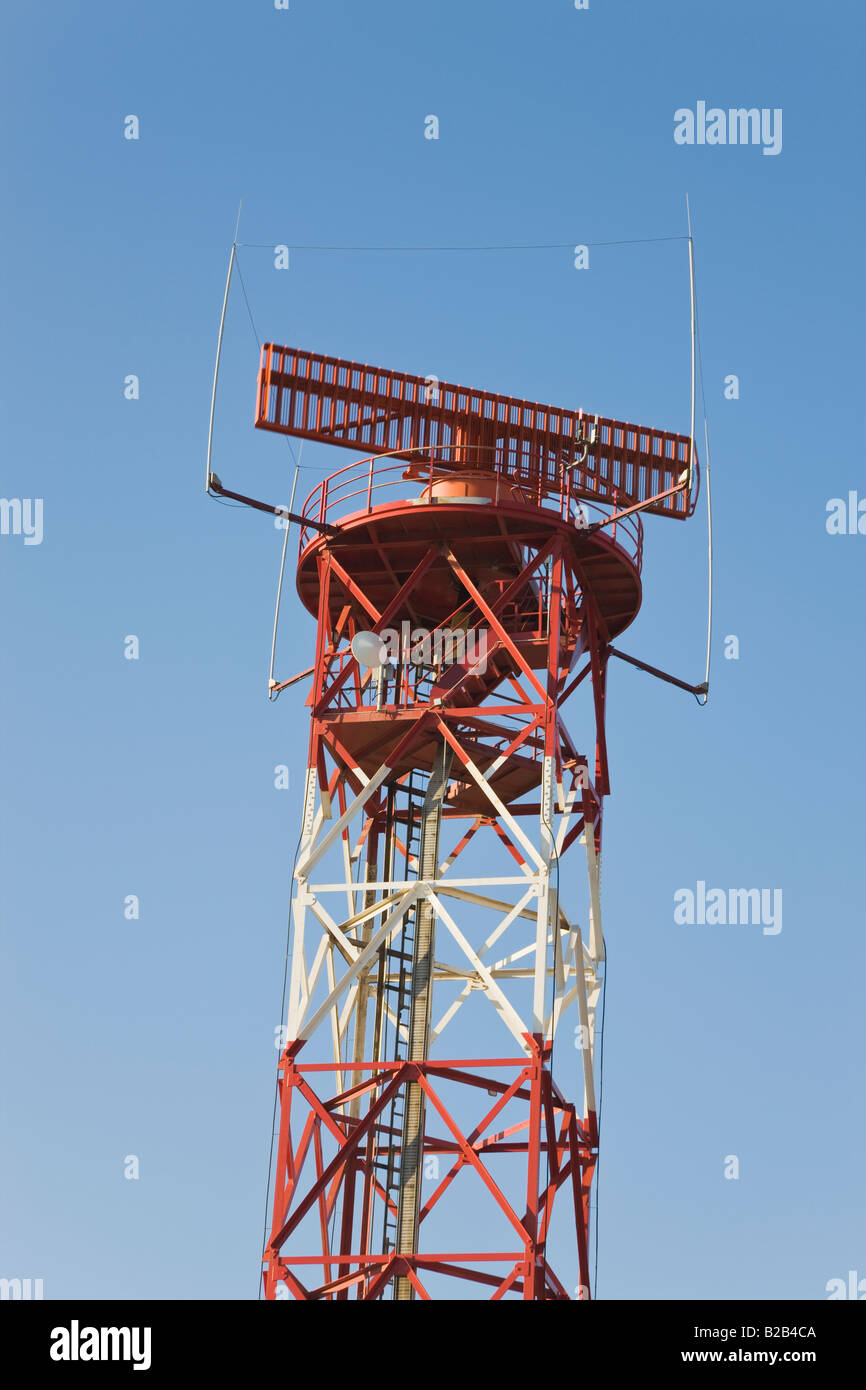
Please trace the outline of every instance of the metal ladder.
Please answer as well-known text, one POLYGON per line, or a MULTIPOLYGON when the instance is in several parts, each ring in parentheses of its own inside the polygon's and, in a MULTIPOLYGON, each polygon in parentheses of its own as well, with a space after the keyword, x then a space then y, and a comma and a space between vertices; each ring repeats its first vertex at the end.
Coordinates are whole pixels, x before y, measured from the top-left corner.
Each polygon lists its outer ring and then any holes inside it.
MULTIPOLYGON (((396 1248, 400 1254, 412 1254, 417 1250, 423 1165, 425 1095, 418 1081, 408 1081, 405 1086, 399 1159, 396 1248)), ((412 927, 412 963, 407 1057, 413 1061, 427 1060, 434 974, 435 913, 427 898, 420 898, 415 904, 412 927)), ((419 825, 418 879, 438 878, 439 846, 442 801, 447 789, 453 756, 450 746, 443 740, 435 755, 427 783, 419 825)), ((401 1275, 393 1283, 394 1300, 409 1301, 415 1298, 415 1290, 408 1277, 401 1275)))
MULTIPOLYGON (((401 939, 401 949, 385 948, 386 976, 382 987, 386 997, 392 996, 395 1021, 395 1033, 392 1060, 402 1062, 409 1057, 412 996, 412 979, 417 911, 406 915, 401 939), (396 981, 387 977, 396 974, 396 981)), ((398 1209, 400 1172, 400 1152, 398 1148, 404 1130, 406 1087, 400 1087, 389 1106, 387 1126, 388 1140, 387 1157, 374 1165, 384 1172, 385 1206, 382 1253, 386 1254, 394 1249, 397 1241, 398 1217, 394 1213, 398 1209)), ((416 818, 415 811, 423 806, 430 776, 422 770, 413 769, 404 788, 407 794, 406 847, 406 878, 411 876, 410 859, 415 858, 417 874, 420 863, 422 828, 422 817, 416 818)))

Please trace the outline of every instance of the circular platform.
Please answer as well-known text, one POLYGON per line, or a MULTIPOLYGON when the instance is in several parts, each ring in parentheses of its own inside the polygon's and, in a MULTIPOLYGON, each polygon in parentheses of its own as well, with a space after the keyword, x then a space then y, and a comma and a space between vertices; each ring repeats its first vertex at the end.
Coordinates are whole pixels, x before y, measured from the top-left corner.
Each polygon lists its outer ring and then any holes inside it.
MULTIPOLYGON (((558 531, 566 540, 586 591, 591 593, 611 640, 633 621, 641 604, 640 533, 619 526, 616 538, 607 530, 595 531, 579 528, 550 508, 484 499, 425 498, 387 503, 340 519, 335 536, 316 534, 304 545, 298 563, 297 587, 300 598, 311 613, 318 613, 319 596, 318 555, 326 546, 378 611, 383 611, 433 544, 449 546, 481 592, 492 579, 507 580, 519 574, 529 549, 534 551, 558 531)), ((412 596, 412 617, 431 628, 444 619, 466 596, 443 554, 431 567, 412 596)), ((335 621, 347 597, 341 586, 332 594, 329 606, 335 621)))

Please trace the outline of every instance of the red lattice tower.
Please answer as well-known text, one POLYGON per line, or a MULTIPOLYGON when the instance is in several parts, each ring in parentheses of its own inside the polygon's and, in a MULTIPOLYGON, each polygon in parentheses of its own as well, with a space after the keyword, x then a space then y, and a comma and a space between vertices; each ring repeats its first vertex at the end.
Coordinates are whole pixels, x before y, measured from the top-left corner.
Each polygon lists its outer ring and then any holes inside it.
MULTIPOLYGON (((595 1091, 595 1016, 605 970, 600 894, 602 806, 609 787, 605 726, 606 672, 613 641, 635 618, 641 602, 642 511, 685 519, 695 510, 697 467, 690 438, 269 344, 262 351, 256 426, 367 453, 316 486, 301 510, 297 588, 318 623, 301 843, 296 860, 288 1015, 279 1068, 280 1120, 271 1230, 263 1260, 266 1297, 349 1299, 480 1296, 555 1299, 590 1296, 588 1204, 598 1149, 595 1091), (580 845, 587 865, 582 909, 568 913, 560 897, 581 897, 569 867, 580 845), (577 690, 585 707, 578 741, 565 728, 562 707, 577 690)), ((211 491, 243 499, 209 475, 211 491)))

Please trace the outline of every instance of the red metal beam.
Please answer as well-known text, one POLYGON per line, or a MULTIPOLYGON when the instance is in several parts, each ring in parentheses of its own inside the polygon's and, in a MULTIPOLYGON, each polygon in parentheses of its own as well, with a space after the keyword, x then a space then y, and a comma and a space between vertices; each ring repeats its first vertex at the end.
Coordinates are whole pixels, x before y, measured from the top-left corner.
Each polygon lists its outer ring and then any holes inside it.
MULTIPOLYGON (((320 1097, 302 1080, 301 1073, 338 1070, 338 1063, 300 1066, 284 1055, 284 1084, 310 1107, 305 1133, 313 1126, 316 1135, 311 1158, 309 1144, 304 1145, 304 1157, 313 1171, 305 1176, 300 1161, 292 1165, 294 1212, 289 1218, 282 1201, 275 1204, 273 1232, 266 1251, 264 1276, 267 1296, 273 1298, 280 1281, 300 1301, 345 1300, 354 1287, 362 1301, 381 1298, 396 1278, 407 1277, 421 1298, 430 1296, 420 1276, 423 1271, 487 1286, 494 1301, 509 1293, 528 1299, 568 1299, 567 1290, 546 1260, 544 1247, 554 1201, 561 1187, 573 1189, 581 1285, 588 1286, 587 1233, 589 1184, 594 1158, 571 1104, 562 1100, 550 1074, 550 1047, 527 1035, 531 1057, 482 1059, 483 1068, 509 1068, 514 1074, 506 1081, 466 1072, 463 1068, 480 1064, 470 1059, 449 1059, 440 1063, 348 1063, 350 1070, 368 1072, 370 1085, 387 1070, 392 1078, 365 1119, 344 1129, 332 1126, 337 1152, 329 1161, 322 1148, 323 1121, 337 1101, 345 1101, 347 1093, 330 1100, 320 1097), (371 1131, 392 1090, 411 1073, 420 1080, 429 1101, 451 1135, 450 1141, 429 1141, 424 1151, 452 1153, 454 1166, 424 1206, 426 1216, 461 1173, 472 1170, 487 1190, 487 1195, 518 1236, 518 1249, 453 1252, 433 1249, 399 1257, 389 1250, 379 1253, 351 1244, 351 1223, 343 1223, 339 1250, 331 1248, 328 1221, 340 1195, 345 1203, 359 1174, 370 1163, 359 1152, 364 1134, 371 1131), (469 1133, 458 1124, 438 1094, 434 1080, 498 1091, 497 1099, 469 1133), (512 1152, 522 1163, 528 1180, 526 1213, 521 1217, 483 1163, 484 1156, 512 1152), (319 1210, 315 1226, 321 1250, 281 1253, 282 1244, 307 1213, 319 1210), (524 1101, 526 1118, 506 1130, 483 1137, 506 1104, 524 1101), (322 1270, 309 1288, 296 1276, 308 1267, 322 1270), (523 1143, 501 1144, 502 1136, 526 1131, 523 1143), (497 1275, 483 1267, 503 1263, 507 1268, 497 1275)), ((374 1186, 380 1202, 388 1196, 374 1178, 374 1186)), ((278 1191, 285 1174, 277 1173, 278 1191)))

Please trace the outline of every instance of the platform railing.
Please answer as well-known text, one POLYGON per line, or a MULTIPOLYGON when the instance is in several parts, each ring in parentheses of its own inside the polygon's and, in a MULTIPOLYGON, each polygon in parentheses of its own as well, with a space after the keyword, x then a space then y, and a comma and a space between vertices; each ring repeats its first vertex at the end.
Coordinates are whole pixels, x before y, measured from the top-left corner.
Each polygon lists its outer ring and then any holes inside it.
MULTIPOLYGON (((621 508, 629 505, 632 499, 626 496, 607 505, 575 494, 571 472, 566 467, 560 471, 561 483, 558 492, 529 489, 512 481, 504 465, 495 463, 488 469, 480 460, 476 468, 462 461, 460 468, 451 465, 446 457, 432 457, 423 464, 410 462, 404 454, 398 459, 388 454, 379 454, 349 463, 320 481, 304 502, 301 514, 305 520, 329 525, 371 513, 389 504, 410 502, 416 505, 441 505, 447 499, 434 496, 434 484, 449 479, 457 479, 465 472, 487 472, 496 478, 502 501, 517 501, 531 507, 554 511, 581 530, 606 521, 621 508), (410 491, 413 484, 419 489, 413 496, 410 491)), ((639 572, 642 564, 643 528, 639 513, 632 513, 605 526, 603 531, 628 557, 639 572)), ((299 547, 300 553, 320 533, 302 524, 299 547)), ((471 505, 484 505, 488 499, 480 499, 471 505)))

